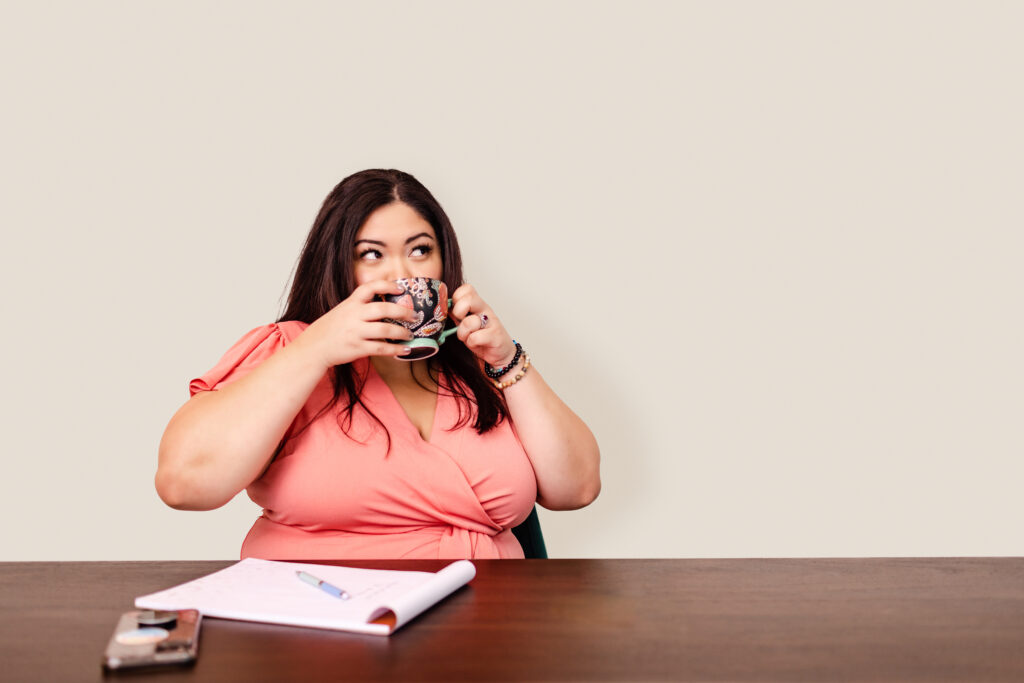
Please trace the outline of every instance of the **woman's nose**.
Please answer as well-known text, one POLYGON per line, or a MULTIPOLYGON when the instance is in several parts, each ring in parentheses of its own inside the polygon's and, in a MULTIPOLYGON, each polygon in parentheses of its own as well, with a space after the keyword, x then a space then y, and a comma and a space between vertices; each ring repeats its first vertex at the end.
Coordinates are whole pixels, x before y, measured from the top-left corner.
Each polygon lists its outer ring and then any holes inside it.
POLYGON ((407 262, 403 259, 394 259, 390 265, 389 273, 390 279, 395 280, 413 277, 413 274, 407 262))

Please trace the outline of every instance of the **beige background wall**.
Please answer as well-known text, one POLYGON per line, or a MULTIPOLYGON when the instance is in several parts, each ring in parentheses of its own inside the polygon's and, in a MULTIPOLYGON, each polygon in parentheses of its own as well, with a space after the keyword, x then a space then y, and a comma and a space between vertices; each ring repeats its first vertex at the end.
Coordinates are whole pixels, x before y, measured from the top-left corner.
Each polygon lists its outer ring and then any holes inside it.
POLYGON ((208 369, 243 332, 276 318, 295 258, 322 198, 341 177, 365 167, 398 167, 416 174, 440 199, 457 225, 471 279, 531 353, 548 380, 592 426, 602 445, 604 492, 588 510, 542 515, 552 556, 1022 555, 1022 415, 1024 104, 1021 4, 989 2, 471 3, 5 2, 0 23, 3 343, 2 560, 232 558, 257 511, 243 495, 218 512, 188 513, 165 509, 152 488, 158 438, 193 377, 208 369))

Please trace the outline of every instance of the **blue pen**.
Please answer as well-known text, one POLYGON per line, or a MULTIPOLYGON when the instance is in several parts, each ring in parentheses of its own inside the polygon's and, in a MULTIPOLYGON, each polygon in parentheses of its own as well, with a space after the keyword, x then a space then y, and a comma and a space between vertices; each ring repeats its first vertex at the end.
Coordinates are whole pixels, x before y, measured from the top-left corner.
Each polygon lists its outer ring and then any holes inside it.
POLYGON ((316 587, 337 598, 344 600, 350 599, 351 595, 347 592, 308 573, 303 571, 296 571, 297 576, 304 582, 316 587))

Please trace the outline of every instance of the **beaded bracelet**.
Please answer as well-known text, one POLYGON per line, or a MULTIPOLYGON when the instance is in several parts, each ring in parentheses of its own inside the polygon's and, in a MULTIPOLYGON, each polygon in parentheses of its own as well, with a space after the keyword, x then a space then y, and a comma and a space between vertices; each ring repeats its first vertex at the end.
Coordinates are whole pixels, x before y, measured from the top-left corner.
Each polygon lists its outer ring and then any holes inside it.
POLYGON ((510 363, 500 368, 494 368, 485 362, 484 365, 484 370, 487 376, 493 379, 497 379, 508 373, 518 362, 523 351, 522 347, 517 341, 513 340, 516 348, 516 351, 514 356, 510 363))
POLYGON ((527 353, 524 358, 524 364, 521 370, 510 380, 503 382, 495 380, 494 384, 497 389, 502 390, 518 382, 523 377, 530 366, 530 357, 527 353))

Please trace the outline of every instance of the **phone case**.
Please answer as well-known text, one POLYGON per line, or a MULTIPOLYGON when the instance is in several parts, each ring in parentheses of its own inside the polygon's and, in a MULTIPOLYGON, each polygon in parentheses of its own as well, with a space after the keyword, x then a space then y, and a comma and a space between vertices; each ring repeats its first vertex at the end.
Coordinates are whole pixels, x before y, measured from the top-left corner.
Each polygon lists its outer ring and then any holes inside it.
POLYGON ((150 610, 133 610, 122 615, 108 644, 103 663, 104 667, 108 669, 193 663, 197 658, 201 615, 197 610, 166 611, 150 610))

